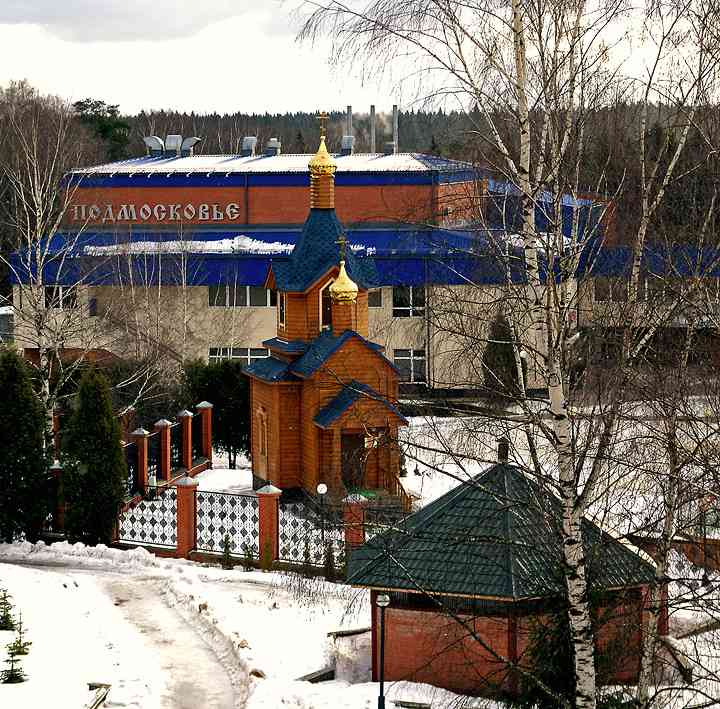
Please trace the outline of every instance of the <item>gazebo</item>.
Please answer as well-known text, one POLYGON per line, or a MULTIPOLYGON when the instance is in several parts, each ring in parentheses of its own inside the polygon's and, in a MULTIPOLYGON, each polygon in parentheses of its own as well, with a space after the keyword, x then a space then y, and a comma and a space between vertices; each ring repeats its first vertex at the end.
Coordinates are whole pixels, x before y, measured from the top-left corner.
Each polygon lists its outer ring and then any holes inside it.
MULTIPOLYGON (((514 466, 501 461, 355 549, 349 559, 348 584, 372 589, 373 679, 379 678, 380 611, 375 602, 379 592, 390 597, 384 620, 385 643, 384 680, 425 682, 468 695, 516 694, 521 683, 517 667, 530 667, 531 645, 538 632, 558 618, 564 596, 563 559, 559 529, 562 523, 561 501, 514 466)), ((600 684, 631 684, 637 680, 648 586, 654 579, 654 568, 639 555, 585 518, 582 528, 599 654, 613 658, 607 669, 597 667, 600 684)), ((666 607, 661 619, 661 634, 667 634, 666 607)))

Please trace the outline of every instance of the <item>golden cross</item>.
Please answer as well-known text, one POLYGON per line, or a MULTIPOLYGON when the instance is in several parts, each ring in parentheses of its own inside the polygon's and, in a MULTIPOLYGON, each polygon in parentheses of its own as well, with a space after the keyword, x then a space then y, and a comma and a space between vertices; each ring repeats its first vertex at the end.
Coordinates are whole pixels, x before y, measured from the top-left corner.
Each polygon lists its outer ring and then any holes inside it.
POLYGON ((324 111, 318 114, 317 118, 320 123, 320 136, 325 138, 326 134, 326 123, 329 118, 329 114, 324 111))
POLYGON ((346 234, 343 232, 335 243, 339 245, 340 249, 340 261, 345 261, 346 246, 347 240, 346 234))

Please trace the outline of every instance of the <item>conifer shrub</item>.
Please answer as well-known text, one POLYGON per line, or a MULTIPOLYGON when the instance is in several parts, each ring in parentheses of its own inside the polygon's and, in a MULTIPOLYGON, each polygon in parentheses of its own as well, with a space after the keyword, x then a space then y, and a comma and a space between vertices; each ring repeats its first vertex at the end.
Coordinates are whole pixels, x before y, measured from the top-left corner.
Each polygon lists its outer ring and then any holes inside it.
POLYGON ((48 476, 48 464, 45 435, 47 427, 43 409, 32 385, 31 377, 26 365, 17 353, 9 349, 5 349, 0 352, 0 443, 2 462, 0 466, 0 541, 10 542, 23 535, 32 542, 37 540, 50 507, 47 494, 48 476))
POLYGON ((332 542, 327 540, 325 548, 324 561, 324 575, 326 580, 333 582, 337 580, 337 573, 332 542))
POLYGON ((253 554, 252 549, 250 545, 246 543, 242 544, 243 556, 243 569, 246 571, 251 571, 253 568, 253 554))
POLYGON ((223 569, 228 570, 232 570, 234 567, 234 562, 231 555, 232 549, 231 540, 229 534, 225 534, 223 541, 223 553, 221 565, 223 569))
POLYGON ((304 542, 303 551, 303 560, 301 568, 301 572, 304 577, 309 578, 313 576, 313 565, 311 557, 309 539, 305 538, 304 542))
POLYGON ((505 406, 520 393, 514 347, 514 338, 507 318, 500 312, 492 323, 487 338, 487 343, 482 357, 483 383, 486 396, 493 405, 505 406))
POLYGON ((19 614, 15 629, 16 631, 16 638, 11 644, 7 646, 8 654, 18 656, 24 656, 28 655, 30 646, 33 644, 26 640, 26 629, 22 621, 22 614, 19 614))
POLYGON ((66 530, 71 537, 91 543, 109 543, 113 540, 118 515, 125 496, 127 472, 124 453, 122 449, 120 425, 112 410, 109 384, 106 378, 94 368, 89 368, 83 375, 69 420, 63 453, 64 463, 64 492, 68 507, 65 522, 66 530))
POLYGON ((15 623, 12 612, 13 608, 11 601, 11 597, 8 593, 6 589, 0 589, 0 631, 11 631, 15 629, 15 623))

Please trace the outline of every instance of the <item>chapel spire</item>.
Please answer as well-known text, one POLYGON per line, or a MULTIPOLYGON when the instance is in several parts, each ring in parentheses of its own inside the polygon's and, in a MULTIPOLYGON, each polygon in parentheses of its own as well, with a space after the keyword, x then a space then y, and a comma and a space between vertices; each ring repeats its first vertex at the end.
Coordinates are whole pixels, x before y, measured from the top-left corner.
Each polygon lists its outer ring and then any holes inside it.
POLYGON ((325 141, 327 113, 321 112, 318 117, 320 124, 320 143, 318 151, 309 162, 310 178, 310 209, 334 209, 334 175, 337 168, 335 161, 326 148, 325 141))
POLYGON ((358 285, 348 276, 345 266, 345 255, 347 240, 345 233, 342 233, 336 243, 339 245, 339 272, 338 276, 329 287, 329 290, 332 301, 336 303, 353 303, 357 300, 358 290, 358 285))

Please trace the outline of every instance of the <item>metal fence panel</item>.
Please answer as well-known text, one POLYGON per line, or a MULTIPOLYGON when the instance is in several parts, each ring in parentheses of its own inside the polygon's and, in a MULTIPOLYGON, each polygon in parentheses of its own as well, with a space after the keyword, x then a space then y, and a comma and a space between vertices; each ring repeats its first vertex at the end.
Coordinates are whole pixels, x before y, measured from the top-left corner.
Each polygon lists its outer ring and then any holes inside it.
POLYGON ((172 487, 164 488, 149 487, 145 498, 126 512, 120 515, 119 524, 119 541, 157 546, 175 548, 177 539, 177 497, 176 488, 172 487))
POLYGON ((256 496, 207 491, 197 491, 197 549, 214 552, 223 552, 225 536, 229 537, 231 553, 235 555, 245 555, 246 549, 250 550, 254 558, 258 558, 259 548, 259 502, 256 496))
POLYGON ((339 569, 345 562, 345 543, 341 512, 328 506, 324 507, 311 499, 287 503, 281 503, 279 513, 279 560, 315 566, 323 566, 328 547, 332 549, 335 564, 339 569))
POLYGON ((182 456, 182 427, 180 423, 175 423, 170 426, 170 470, 175 471, 183 467, 182 456))

